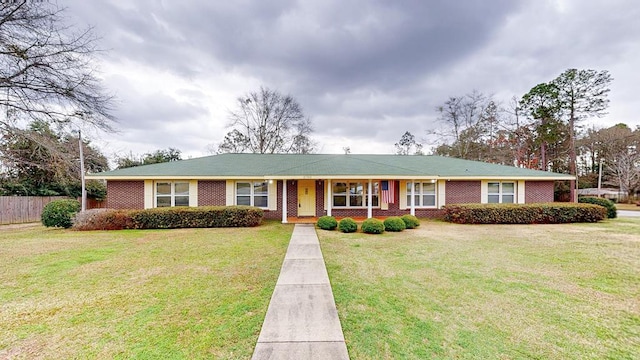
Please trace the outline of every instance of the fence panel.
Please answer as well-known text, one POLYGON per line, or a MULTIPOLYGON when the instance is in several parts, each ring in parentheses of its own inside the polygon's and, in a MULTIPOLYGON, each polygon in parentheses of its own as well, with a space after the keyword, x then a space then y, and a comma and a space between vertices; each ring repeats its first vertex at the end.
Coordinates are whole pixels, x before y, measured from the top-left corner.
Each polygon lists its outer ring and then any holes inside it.
POLYGON ((43 197, 31 196, 0 196, 0 224, 8 224, 21 223, 36 222, 40 221, 42 211, 45 205, 52 201, 60 199, 67 199, 63 196, 48 196, 43 197))

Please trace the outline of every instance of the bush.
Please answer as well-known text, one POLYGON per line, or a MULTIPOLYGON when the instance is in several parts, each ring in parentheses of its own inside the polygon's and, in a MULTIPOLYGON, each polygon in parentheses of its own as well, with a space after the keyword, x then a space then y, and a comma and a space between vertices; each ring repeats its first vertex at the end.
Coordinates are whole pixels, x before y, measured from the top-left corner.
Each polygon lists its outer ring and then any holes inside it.
POLYGON ((406 224, 400 217, 394 216, 386 218, 383 222, 384 228, 384 230, 394 232, 398 232, 402 231, 406 229, 406 224))
POLYGON ((451 222, 465 224, 550 224, 584 222, 597 222, 606 218, 606 209, 598 205, 569 203, 538 203, 536 204, 457 204, 444 206, 444 220, 451 222))
POLYGON ((346 217, 348 218, 343 218, 339 223, 339 230, 344 233, 349 233, 356 232, 357 230, 357 224, 352 218, 346 217))
POLYGON ((384 232, 385 230, 385 226, 383 222, 381 220, 373 218, 368 218, 370 219, 365 220, 362 225, 362 231, 366 233, 373 234, 380 234, 384 232))
POLYGON ((338 223, 336 219, 332 216, 323 216, 318 219, 317 224, 318 227, 324 230, 335 230, 338 225, 338 223))
POLYGON ((247 206, 234 206, 222 207, 208 206, 206 207, 183 207, 159 208, 133 211, 131 215, 134 225, 136 229, 158 229, 181 228, 200 228, 223 227, 252 227, 260 224, 263 217, 263 210, 259 208, 247 206))
POLYGON ((91 230, 116 230, 131 229, 135 228, 131 214, 131 210, 92 209, 76 215, 74 220, 73 229, 84 231, 91 230))
POLYGON ((404 221, 406 228, 407 229, 413 229, 419 226, 420 224, 418 218, 412 215, 406 214, 408 215, 404 215, 400 218, 404 221))
POLYGON ((73 225, 73 218, 75 214, 80 211, 81 207, 80 203, 76 200, 70 199, 64 199, 62 200, 56 200, 46 204, 42 211, 41 220, 44 226, 51 227, 57 227, 68 228, 73 225))
POLYGON ((599 205, 605 207, 607 210, 607 218, 617 218, 617 210, 614 202, 610 200, 604 198, 594 197, 579 197, 578 202, 581 203, 585 203, 599 205))
POLYGON ((198 228, 223 227, 250 227, 259 225, 263 217, 263 209, 246 206, 210 207, 182 207, 160 208, 140 210, 116 210, 98 211, 78 217, 76 221, 78 230, 142 229, 198 228))

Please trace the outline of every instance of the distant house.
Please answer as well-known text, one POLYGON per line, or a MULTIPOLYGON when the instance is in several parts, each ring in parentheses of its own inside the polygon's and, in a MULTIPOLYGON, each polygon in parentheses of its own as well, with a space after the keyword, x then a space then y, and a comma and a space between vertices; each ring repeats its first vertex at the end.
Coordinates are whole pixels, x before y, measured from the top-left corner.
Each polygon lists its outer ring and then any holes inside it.
POLYGON ((424 217, 439 216, 442 205, 458 203, 523 203, 552 202, 554 198, 554 181, 571 180, 574 176, 438 156, 362 155, 224 154, 186 160, 128 168, 88 175, 88 179, 105 179, 107 183, 107 207, 136 209, 172 206, 249 205, 264 208, 266 218, 279 219, 286 223, 288 218, 330 215, 341 217, 381 217, 408 214, 424 217))
POLYGON ((586 188, 578 190, 578 196, 586 196, 603 197, 613 201, 618 202, 622 198, 626 197, 626 192, 621 192, 620 190, 612 188, 586 188))

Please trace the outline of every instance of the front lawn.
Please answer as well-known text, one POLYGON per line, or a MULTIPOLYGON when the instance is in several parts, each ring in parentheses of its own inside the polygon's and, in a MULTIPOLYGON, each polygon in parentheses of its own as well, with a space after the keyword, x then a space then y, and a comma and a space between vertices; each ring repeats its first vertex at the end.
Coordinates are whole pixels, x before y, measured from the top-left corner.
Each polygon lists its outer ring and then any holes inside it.
POLYGON ((228 229, 198 229, 95 232, 81 232, 33 227, 0 227, 0 350, 0 358, 22 359, 49 358, 105 359, 111 358, 164 359, 228 359, 249 358, 255 345, 280 269, 293 226, 270 223, 256 228, 228 229))
POLYGON ((633 359, 640 351, 640 219, 618 219, 594 224, 544 225, 461 225, 425 220, 418 229, 380 235, 348 234, 318 230, 321 243, 350 356, 357 359, 633 359))

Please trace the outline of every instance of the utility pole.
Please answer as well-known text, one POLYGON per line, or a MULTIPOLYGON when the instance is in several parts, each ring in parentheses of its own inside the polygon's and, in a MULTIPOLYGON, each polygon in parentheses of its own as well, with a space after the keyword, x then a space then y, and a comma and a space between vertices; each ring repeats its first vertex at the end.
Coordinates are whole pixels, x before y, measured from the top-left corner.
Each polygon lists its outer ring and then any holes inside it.
POLYGON ((85 174, 84 160, 83 151, 83 145, 81 135, 81 130, 78 130, 79 140, 79 150, 80 160, 81 182, 81 210, 82 212, 86 211, 86 197, 85 174))

